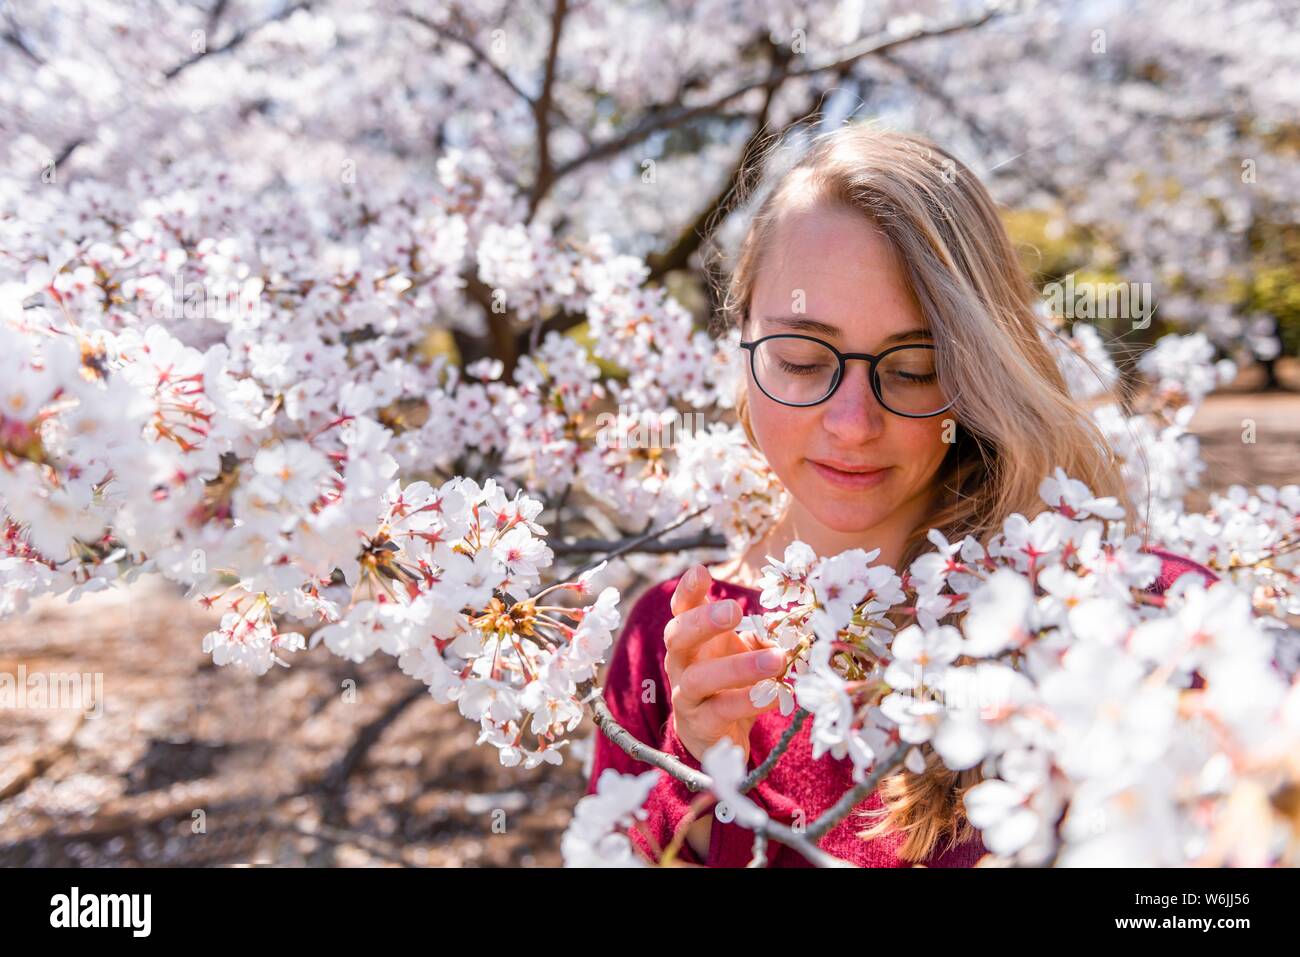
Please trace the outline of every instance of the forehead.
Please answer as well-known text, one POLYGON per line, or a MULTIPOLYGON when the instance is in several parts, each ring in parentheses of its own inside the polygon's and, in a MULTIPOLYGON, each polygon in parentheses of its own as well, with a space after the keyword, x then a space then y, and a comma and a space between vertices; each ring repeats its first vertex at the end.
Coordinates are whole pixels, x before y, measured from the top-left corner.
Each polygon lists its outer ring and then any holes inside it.
POLYGON ((765 327, 765 317, 805 314, 837 328, 841 340, 865 347, 891 334, 927 325, 906 275, 904 264, 890 241, 864 214, 838 205, 795 200, 783 211, 775 225, 755 278, 750 315, 765 327))

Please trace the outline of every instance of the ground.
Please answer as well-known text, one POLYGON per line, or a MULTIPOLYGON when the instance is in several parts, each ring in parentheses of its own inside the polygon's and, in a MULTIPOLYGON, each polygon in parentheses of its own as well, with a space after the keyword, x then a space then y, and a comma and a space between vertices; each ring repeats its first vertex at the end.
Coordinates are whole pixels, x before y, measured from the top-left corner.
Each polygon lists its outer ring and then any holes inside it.
MULTIPOLYGON (((355 666, 320 649, 294 655, 295 665, 257 678, 231 668, 215 668, 201 650, 201 639, 218 617, 182 598, 172 586, 154 576, 126 589, 86 597, 77 604, 43 599, 28 617, 0 624, 0 672, 102 672, 105 707, 101 717, 84 717, 78 710, 11 710, 0 717, 0 865, 314 865, 502 866, 560 864, 559 838, 585 785, 581 748, 560 766, 523 770, 500 767, 495 748, 475 745, 477 728, 399 672, 386 655, 355 666)), ((1232 482, 1285 484, 1300 479, 1300 394, 1213 395, 1192 422, 1209 467, 1205 487, 1221 490, 1232 482), (1246 419, 1254 420, 1257 442, 1242 442, 1246 419)))

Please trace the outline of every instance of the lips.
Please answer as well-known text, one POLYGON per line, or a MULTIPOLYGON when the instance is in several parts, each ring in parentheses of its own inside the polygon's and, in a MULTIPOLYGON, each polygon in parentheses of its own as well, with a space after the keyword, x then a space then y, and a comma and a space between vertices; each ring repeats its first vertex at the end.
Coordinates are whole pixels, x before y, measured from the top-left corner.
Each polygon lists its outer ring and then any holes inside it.
POLYGON ((867 465, 857 465, 850 463, 841 462, 837 460, 808 460, 814 463, 843 472, 855 474, 867 473, 875 471, 880 471, 883 467, 867 465))
POLYGON ((874 467, 866 465, 854 465, 850 463, 816 461, 809 458, 808 462, 812 469, 826 482, 837 487, 858 490, 874 487, 882 482, 889 471, 890 467, 874 467))

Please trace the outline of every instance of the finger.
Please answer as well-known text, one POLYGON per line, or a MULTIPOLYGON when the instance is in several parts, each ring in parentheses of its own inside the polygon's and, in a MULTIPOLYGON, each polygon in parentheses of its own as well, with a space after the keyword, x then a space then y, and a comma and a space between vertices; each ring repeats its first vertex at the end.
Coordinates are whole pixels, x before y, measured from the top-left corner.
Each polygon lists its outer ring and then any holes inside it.
POLYGON ((697 661, 682 672, 678 688, 682 703, 687 707, 693 707, 714 695, 728 689, 743 688, 747 689, 764 678, 772 678, 782 673, 786 664, 785 654, 778 649, 766 649, 713 659, 697 661))
POLYGON ((743 635, 734 630, 729 630, 715 635, 706 641, 696 652, 692 660, 702 660, 720 658, 753 650, 757 650, 743 635))
POLYGON ((767 635, 765 631, 757 632, 748 630, 741 632, 733 628, 711 636, 701 644, 691 653, 685 652, 678 654, 666 653, 665 660, 666 669, 673 684, 677 682, 679 672, 696 660, 719 658, 775 646, 777 643, 767 635))
POLYGON ((775 643, 753 635, 749 632, 741 632, 734 629, 713 636, 701 646, 689 660, 683 662, 683 668, 694 662, 725 657, 753 651, 760 651, 767 647, 776 645, 775 643))
POLYGON ((667 652, 687 664, 708 640, 723 632, 731 631, 741 618, 739 604, 730 598, 715 602, 708 602, 685 611, 671 619, 665 628, 664 639, 667 652))
POLYGON ((749 689, 734 689, 724 691, 708 699, 700 705, 697 714, 702 717, 707 715, 707 722, 715 722, 724 727, 738 721, 756 717, 779 705, 779 697, 762 706, 755 706, 749 696, 749 689))
POLYGON ((704 600, 712 580, 707 568, 702 564, 695 564, 680 577, 670 603, 671 610, 674 616, 678 615, 701 604, 704 600))
POLYGON ((714 658, 760 650, 778 645, 775 640, 767 636, 767 631, 741 630, 737 627, 714 636, 704 643, 695 654, 694 659, 714 658))
POLYGON ((675 687, 679 683, 681 673, 697 661, 721 658, 753 650, 735 630, 729 630, 712 635, 693 651, 679 652, 667 651, 665 655, 665 667, 671 685, 675 687))

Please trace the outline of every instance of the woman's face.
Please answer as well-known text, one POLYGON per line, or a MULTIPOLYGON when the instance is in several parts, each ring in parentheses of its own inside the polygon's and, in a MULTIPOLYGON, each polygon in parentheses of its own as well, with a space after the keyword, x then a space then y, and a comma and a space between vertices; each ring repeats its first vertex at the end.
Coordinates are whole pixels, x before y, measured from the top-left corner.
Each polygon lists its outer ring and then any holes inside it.
MULTIPOLYGON (((868 362, 848 361, 842 381, 832 397, 819 405, 801 408, 785 406, 770 399, 757 387, 750 369, 747 386, 752 429, 764 455, 793 498, 796 520, 807 530, 809 518, 834 534, 849 535, 866 532, 888 521, 888 526, 915 527, 930 514, 935 477, 949 447, 942 439, 951 412, 927 418, 906 418, 882 408, 870 387, 868 362), (873 475, 845 473, 865 469, 881 470, 873 475)), ((743 337, 748 341, 773 333, 790 332, 816 336, 844 352, 877 354, 900 342, 932 342, 923 314, 908 285, 901 261, 889 242, 859 213, 825 204, 801 206, 785 211, 759 267, 743 337)))

